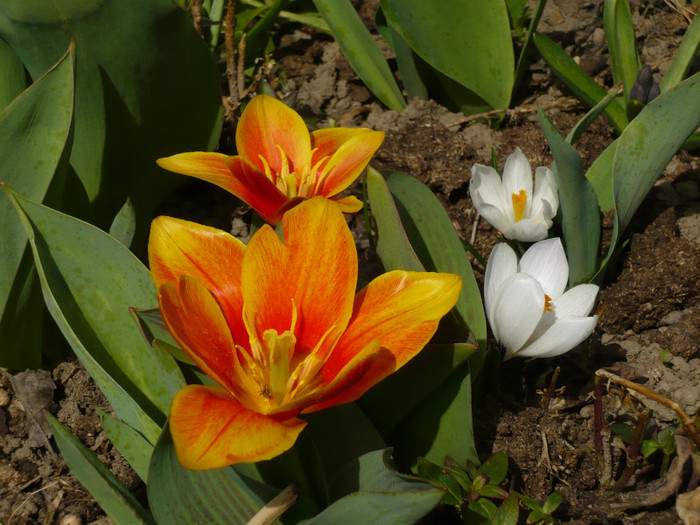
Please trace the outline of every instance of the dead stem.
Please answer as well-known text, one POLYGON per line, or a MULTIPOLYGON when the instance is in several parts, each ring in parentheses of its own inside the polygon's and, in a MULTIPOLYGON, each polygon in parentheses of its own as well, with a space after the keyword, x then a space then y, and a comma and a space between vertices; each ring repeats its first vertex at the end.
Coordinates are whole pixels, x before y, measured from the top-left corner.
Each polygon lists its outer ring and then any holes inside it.
POLYGON ((203 37, 202 22, 202 6, 203 0, 192 0, 191 7, 192 16, 193 20, 193 24, 200 37, 203 37))

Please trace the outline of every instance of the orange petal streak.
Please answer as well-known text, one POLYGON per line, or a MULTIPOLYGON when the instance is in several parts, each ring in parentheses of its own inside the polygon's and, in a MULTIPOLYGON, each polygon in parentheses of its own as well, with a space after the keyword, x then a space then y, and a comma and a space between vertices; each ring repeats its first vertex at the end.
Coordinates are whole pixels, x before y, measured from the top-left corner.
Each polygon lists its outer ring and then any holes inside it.
POLYGON ((157 288, 166 282, 177 281, 180 275, 187 275, 195 278, 213 294, 221 306, 235 339, 247 340, 247 333, 242 322, 241 266, 245 249, 245 245, 233 236, 224 231, 195 223, 169 217, 161 216, 152 222, 148 248, 150 268, 157 288))
POLYGON ((249 102, 242 114, 236 130, 236 143, 239 155, 259 170, 264 172, 264 166, 259 156, 265 158, 273 172, 280 172, 282 167, 282 157, 279 151, 278 147, 284 151, 290 163, 290 171, 295 171, 300 174, 308 170, 311 157, 311 142, 308 130, 301 116, 282 102, 272 97, 265 95, 258 95, 249 102))
POLYGON ((198 470, 220 468, 234 463, 263 461, 275 457, 292 447, 307 422, 294 418, 280 421, 247 409, 241 405, 223 389, 198 385, 189 385, 178 392, 173 399, 169 420, 170 430, 179 460, 187 468, 198 470))
POLYGON ((285 214, 283 223, 284 245, 273 230, 266 226, 257 232, 246 248, 242 274, 242 286, 247 310, 254 322, 259 337, 267 329, 275 329, 279 334, 291 328, 292 299, 299 313, 295 331, 296 339, 295 361, 313 349, 329 329, 334 328, 324 341, 324 347, 330 347, 345 328, 351 314, 357 275, 357 254, 353 239, 338 205, 319 196, 305 201, 285 214))

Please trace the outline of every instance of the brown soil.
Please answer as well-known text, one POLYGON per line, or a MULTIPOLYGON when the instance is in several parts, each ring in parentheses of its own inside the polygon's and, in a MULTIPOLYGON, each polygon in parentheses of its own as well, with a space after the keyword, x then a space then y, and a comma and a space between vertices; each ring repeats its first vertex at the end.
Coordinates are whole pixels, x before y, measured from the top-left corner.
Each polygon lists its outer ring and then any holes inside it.
MULTIPOLYGON (((610 437, 611 480, 604 480, 593 448, 592 404, 593 372, 604 365, 677 402, 692 417, 700 401, 700 156, 682 151, 674 158, 644 203, 627 233, 629 243, 617 265, 610 270, 599 297, 600 321, 595 336, 584 347, 560 360, 509 362, 503 369, 500 390, 476 388, 475 430, 481 458, 504 449, 509 455, 514 488, 542 502, 555 489, 564 495, 564 503, 556 516, 564 523, 681 523, 674 507, 675 495, 690 489, 687 475, 674 485, 652 468, 646 469, 623 488, 610 488, 626 466, 625 445, 610 437), (548 386, 554 365, 562 368, 548 410, 540 406, 542 390, 548 386)), ((467 193, 470 170, 473 163, 489 164, 492 147, 501 161, 516 147, 520 147, 534 166, 551 165, 551 157, 537 120, 536 107, 540 104, 565 134, 586 111, 550 73, 541 60, 532 64, 523 92, 497 131, 482 120, 467 119, 430 102, 414 100, 401 115, 382 108, 364 87, 330 39, 303 28, 282 38, 277 53, 277 68, 286 71, 287 84, 272 84, 285 93, 296 92, 296 109, 319 119, 318 127, 331 121, 350 126, 367 126, 388 132, 372 166, 412 174, 430 187, 445 206, 459 234, 486 256, 497 239, 494 229, 478 218, 467 193)), ((105 438, 94 408, 110 409, 84 370, 74 362, 64 363, 51 371, 16 375, 0 373, 0 522, 9 525, 36 523, 110 523, 86 491, 67 471, 45 429, 33 421, 42 408, 53 412, 141 498, 144 485, 105 438)), ((602 0, 550 0, 539 29, 564 45, 605 86, 612 84, 602 29, 602 0)), ((661 0, 631 2, 643 62, 664 73, 687 25, 686 19, 661 0)), ((207 185, 194 183, 170 200, 168 213, 233 230, 237 235, 245 235, 250 217, 232 198, 207 185)), ((675 412, 652 401, 632 399, 611 385, 604 395, 605 421, 634 424, 641 413, 649 411, 649 431, 677 425, 675 412)), ((614 138, 609 124, 599 118, 576 145, 587 167, 614 138)), ((357 218, 358 247, 365 248, 357 218)), ((480 280, 484 269, 474 262, 475 272, 480 280)), ((363 11, 371 17, 371 1, 363 11)), ((658 458, 652 457, 649 466, 657 466, 658 458)))

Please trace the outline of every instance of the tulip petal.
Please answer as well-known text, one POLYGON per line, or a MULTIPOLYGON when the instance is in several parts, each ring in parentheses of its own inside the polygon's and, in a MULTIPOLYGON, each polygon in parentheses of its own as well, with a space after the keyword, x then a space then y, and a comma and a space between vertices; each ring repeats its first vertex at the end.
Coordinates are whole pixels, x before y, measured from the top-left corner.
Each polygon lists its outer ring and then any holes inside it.
POLYGON ((582 284, 574 287, 552 302, 554 307, 557 317, 576 316, 586 316, 592 311, 599 288, 593 284, 582 284))
POLYGON ((493 308, 491 327, 495 338, 506 350, 506 357, 516 353, 527 341, 537 326, 542 316, 545 304, 544 291, 538 282, 530 276, 522 273, 518 273, 508 277, 498 289, 493 308))
POLYGON ((284 245, 272 228, 264 226, 253 237, 246 248, 242 273, 242 286, 248 314, 260 338, 265 329, 275 329, 279 334, 291 328, 294 305, 299 315, 295 331, 296 341, 295 362, 310 352, 323 338, 325 347, 330 348, 345 328, 350 318, 357 278, 357 254, 353 238, 338 205, 328 199, 317 197, 303 202, 285 214, 283 224, 284 245))
POLYGON ((168 329, 177 342, 188 355, 202 370, 219 384, 234 393, 238 390, 234 370, 236 365, 235 346, 228 324, 216 300, 206 288, 194 278, 184 275, 176 282, 167 282, 159 288, 159 301, 162 315, 168 329))
POLYGON ((597 316, 588 317, 576 316, 568 316, 559 319, 542 335, 525 348, 521 350, 516 354, 520 357, 535 357, 540 358, 553 357, 567 352, 575 347, 589 337, 595 328, 597 321, 597 316))
POLYGON ((503 185, 506 198, 510 198, 512 194, 519 194, 520 190, 525 190, 528 199, 525 210, 525 216, 528 216, 533 195, 533 189, 532 172, 530 164, 526 157, 518 147, 507 157, 503 170, 503 185))
POLYGON ((301 116, 281 101, 266 95, 258 95, 249 102, 242 114, 236 130, 236 144, 240 156, 264 174, 265 168, 260 156, 266 160, 272 172, 278 173, 282 171, 283 159, 279 149, 281 148, 288 160, 290 172, 305 173, 310 168, 311 152, 311 141, 308 130, 301 116))
POLYGON ((345 213, 355 213, 361 210, 363 206, 363 202, 353 196, 350 196, 335 200, 335 202, 339 205, 342 212, 345 213))
POLYGON ((559 238, 553 238, 538 242, 529 248, 522 257, 519 264, 520 271, 533 277, 540 283, 545 293, 553 299, 557 298, 563 293, 568 281, 569 267, 563 247, 559 238))
POLYGON ((322 372, 322 382, 329 385, 341 371, 357 354, 374 340, 380 340, 382 348, 392 353, 397 370, 418 353, 433 335, 441 318, 456 304, 461 288, 461 279, 454 274, 419 272, 391 271, 376 278, 355 296, 352 318, 322 372))
POLYGON ((169 420, 170 429, 177 455, 181 463, 187 468, 197 470, 220 468, 234 463, 263 461, 278 456, 293 446, 299 434, 306 425, 305 421, 295 418, 284 420, 278 420, 245 408, 239 402, 223 389, 198 385, 189 385, 178 392, 173 399, 169 420))
POLYGON ((231 174, 228 166, 229 156, 220 153, 210 152, 188 152, 157 159, 157 164, 162 168, 175 173, 191 176, 205 180, 222 180, 230 178, 231 174))
POLYGON ((234 337, 245 340, 247 333, 242 322, 241 268, 245 247, 243 243, 228 233, 218 229, 183 220, 162 216, 152 222, 148 248, 150 268, 157 288, 169 281, 176 282, 180 275, 187 275, 194 278, 206 287, 216 298, 223 311, 234 337))
POLYGON ((489 323, 493 324, 493 310, 498 289, 506 279, 517 272, 517 257, 512 248, 505 243, 499 243, 493 249, 487 262, 484 278, 484 295, 486 311, 489 323))
POLYGON ((336 195, 348 187, 364 170, 373 154, 377 151, 384 139, 384 132, 365 129, 334 128, 312 131, 312 143, 314 148, 318 148, 313 154, 312 167, 319 160, 326 156, 331 156, 322 168, 322 175, 319 185, 316 189, 315 194, 331 197, 336 195))

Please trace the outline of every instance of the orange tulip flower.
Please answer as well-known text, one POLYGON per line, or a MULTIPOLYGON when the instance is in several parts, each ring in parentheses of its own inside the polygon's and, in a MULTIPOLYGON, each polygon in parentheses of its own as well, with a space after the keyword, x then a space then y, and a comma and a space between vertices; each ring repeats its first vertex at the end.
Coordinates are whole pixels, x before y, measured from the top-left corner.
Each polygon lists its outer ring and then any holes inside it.
POLYGON ((259 94, 251 100, 242 114, 236 130, 236 144, 239 155, 233 156, 209 152, 190 152, 159 159, 158 164, 165 169, 211 182, 230 192, 251 206, 265 222, 276 225, 280 222, 283 213, 303 200, 319 195, 337 201, 344 213, 354 213, 362 209, 362 202, 353 196, 338 198, 338 194, 347 188, 362 172, 383 141, 384 132, 360 128, 333 128, 317 130, 310 133, 302 119, 295 111, 273 97, 259 94))
POLYGON ((255 233, 247 246, 223 231, 182 220, 159 216, 152 224, 149 251, 151 270, 158 289, 161 314, 172 336, 196 364, 220 386, 187 385, 174 396, 168 421, 180 463, 191 469, 212 469, 239 462, 253 462, 273 458, 291 447, 307 423, 297 415, 353 401, 416 355, 434 334, 440 319, 456 304, 462 280, 454 274, 393 271, 378 277, 355 296, 357 277, 357 254, 353 238, 338 205, 318 196, 288 211, 283 222, 284 243, 267 224, 255 233))

